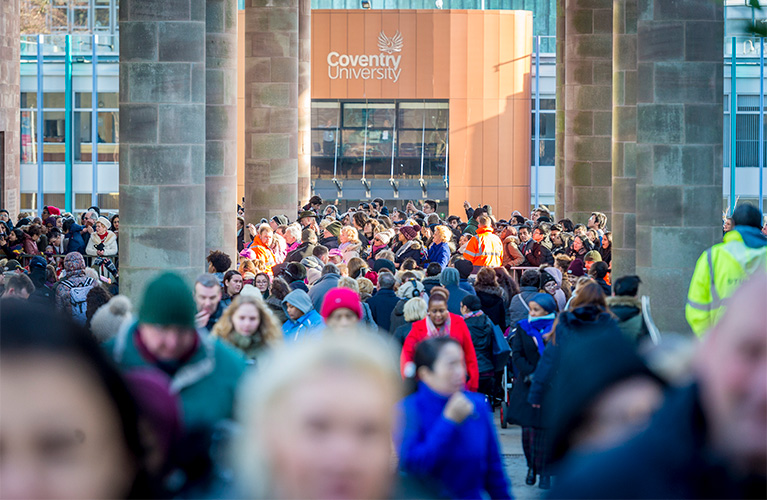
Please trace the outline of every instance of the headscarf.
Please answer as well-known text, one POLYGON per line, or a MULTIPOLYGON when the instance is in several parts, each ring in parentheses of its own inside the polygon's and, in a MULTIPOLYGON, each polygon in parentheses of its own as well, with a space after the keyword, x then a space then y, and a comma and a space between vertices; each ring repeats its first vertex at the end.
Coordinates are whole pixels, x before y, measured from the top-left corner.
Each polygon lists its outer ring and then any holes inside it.
POLYGON ((65 257, 63 266, 66 272, 66 279, 82 276, 84 276, 85 264, 83 256, 78 252, 71 252, 65 257))

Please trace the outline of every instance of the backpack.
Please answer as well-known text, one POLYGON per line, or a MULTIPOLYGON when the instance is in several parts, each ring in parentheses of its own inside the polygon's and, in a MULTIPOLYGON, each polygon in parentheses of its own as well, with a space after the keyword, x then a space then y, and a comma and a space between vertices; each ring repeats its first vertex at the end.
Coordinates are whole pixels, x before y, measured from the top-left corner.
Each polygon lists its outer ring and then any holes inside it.
POLYGON ((85 325, 86 321, 87 303, 87 296, 94 285, 94 280, 91 278, 87 278, 81 285, 74 285, 71 281, 67 280, 62 281, 61 284, 69 289, 70 293, 69 293, 71 308, 73 319, 81 325, 85 325))

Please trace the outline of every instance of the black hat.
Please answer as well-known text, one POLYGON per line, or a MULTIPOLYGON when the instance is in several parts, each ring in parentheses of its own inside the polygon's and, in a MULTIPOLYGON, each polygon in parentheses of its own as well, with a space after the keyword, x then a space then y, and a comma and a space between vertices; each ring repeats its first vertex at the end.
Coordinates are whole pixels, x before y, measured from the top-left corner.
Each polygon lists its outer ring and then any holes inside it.
POLYGON ((460 259, 454 262, 454 267, 458 270, 461 279, 467 279, 471 274, 473 270, 473 264, 469 261, 464 259, 460 259))
POLYGON ((461 305, 466 306, 470 311, 474 312, 480 310, 482 306, 481 301, 477 296, 471 294, 464 297, 461 301, 461 305))

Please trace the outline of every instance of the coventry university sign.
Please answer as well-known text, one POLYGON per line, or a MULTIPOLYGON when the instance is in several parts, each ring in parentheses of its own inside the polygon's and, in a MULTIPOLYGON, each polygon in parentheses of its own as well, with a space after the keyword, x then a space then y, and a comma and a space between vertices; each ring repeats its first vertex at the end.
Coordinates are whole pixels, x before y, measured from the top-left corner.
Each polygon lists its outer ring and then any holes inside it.
POLYGON ((331 80, 342 79, 387 80, 391 80, 396 83, 401 73, 400 63, 402 58, 401 53, 404 43, 401 33, 397 31, 393 36, 388 38, 383 31, 379 34, 378 41, 379 54, 369 55, 358 55, 340 54, 334 51, 329 53, 327 57, 328 69, 328 75, 331 80))

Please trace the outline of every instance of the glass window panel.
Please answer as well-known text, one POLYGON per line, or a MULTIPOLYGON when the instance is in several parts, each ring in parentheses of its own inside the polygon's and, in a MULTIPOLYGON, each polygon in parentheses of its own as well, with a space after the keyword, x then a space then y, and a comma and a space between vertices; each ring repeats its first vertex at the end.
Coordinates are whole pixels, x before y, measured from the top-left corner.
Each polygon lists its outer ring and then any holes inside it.
POLYGON ((349 178, 358 179, 362 178, 363 164, 363 160, 362 155, 358 157, 351 157, 339 158, 338 163, 338 171, 337 178, 349 178))
POLYGON ((20 124, 21 154, 20 163, 37 163, 37 112, 33 111, 21 111, 20 124))
POLYGON ((391 129, 395 118, 395 107, 394 103, 369 103, 367 106, 368 120, 367 124, 369 128, 384 128, 391 129))
POLYGON ((430 103, 426 102, 424 112, 426 116, 426 128, 438 128, 447 129, 449 125, 448 116, 448 103, 430 103))
POLYGON ((98 141, 101 143, 111 143, 109 144, 119 143, 119 125, 118 112, 98 112, 98 141))
MULTIPOLYGON (((92 204, 92 198, 90 193, 75 193, 75 211, 84 211, 88 209, 92 204)), ((78 219, 80 217, 75 217, 78 219)))
POLYGON ((74 145, 74 161, 83 162, 90 162, 92 149, 91 140, 91 112, 73 112, 73 119, 74 145))
POLYGON ((43 92, 43 104, 44 108, 56 108, 65 109, 65 94, 62 92, 58 92, 54 93, 50 92, 43 92))
POLYGON ((73 30, 88 30, 88 9, 75 8, 72 12, 72 20, 73 30))
POLYGON ((368 130, 368 145, 372 146, 375 151, 374 156, 379 156, 390 157, 392 153, 392 149, 394 146, 394 134, 391 128, 383 128, 379 129, 368 130))
POLYGON ((101 92, 97 95, 99 100, 98 105, 99 108, 111 108, 115 109, 119 108, 119 104, 118 93, 105 93, 101 92))
POLYGON ((312 157, 312 179, 333 179, 334 158, 332 157, 312 157))
POLYGON ((20 206, 22 211, 35 211, 37 203, 37 193, 20 193, 20 206))
POLYGON ((399 157, 395 162, 394 177, 399 178, 412 177, 417 178, 420 174, 420 158, 409 158, 399 157))
POLYGON ((75 108, 81 108, 90 109, 92 101, 92 96, 90 92, 79 92, 75 94, 75 108))
POLYGON ((55 112, 44 112, 44 116, 43 129, 44 133, 43 160, 47 162, 64 162, 66 157, 65 150, 65 112, 61 111, 55 112))
POLYGON ((334 128, 339 125, 338 122, 340 104, 337 102, 320 102, 312 102, 312 120, 311 124, 312 128, 334 128))
POLYGON ((403 129, 407 128, 416 129, 421 129, 424 125, 424 103, 420 102, 401 102, 399 108, 399 113, 398 128, 403 129))
MULTIPOLYGON (((552 113, 540 113, 540 125, 539 129, 541 138, 554 138, 556 133, 556 115, 552 113)), ((536 118, 534 112, 531 116, 531 132, 533 139, 535 136, 535 122, 536 118)))
POLYGON ((98 205, 100 209, 105 210, 119 210, 119 193, 115 192, 116 193, 102 193, 98 194, 98 205))
POLYGON ((94 28, 109 28, 110 23, 109 8, 95 8, 94 11, 94 28))
POLYGON ((352 157, 358 157, 362 158, 364 154, 365 140, 365 129, 360 129, 358 130, 342 130, 342 143, 341 150, 343 156, 352 157))
POLYGON ((342 126, 345 127, 357 127, 355 128, 365 127, 366 123, 367 108, 365 103, 345 103, 343 106, 343 121, 342 126))
POLYGON ((366 178, 372 178, 387 179, 390 177, 391 165, 391 159, 387 157, 368 157, 366 163, 366 178))
POLYGON ((37 96, 36 92, 21 92, 20 108, 37 108, 37 96))
POLYGON ((65 199, 66 195, 63 193, 43 193, 43 205, 48 206, 65 207, 65 199))
POLYGON ((447 146, 447 130, 426 130, 425 134, 424 157, 441 158, 445 157, 447 146))
POLYGON ((443 178, 445 174, 445 160, 436 158, 424 159, 424 178, 443 178))
POLYGON ((421 154, 423 134, 421 130, 400 130, 399 134, 399 143, 398 152, 399 156, 410 157, 416 157, 420 158, 421 154))
POLYGON ((110 0, 94 0, 94 4, 98 6, 106 6, 108 7, 110 3, 110 0))
MULTIPOLYGON (((540 109, 543 110, 555 110, 556 108, 556 101, 555 99, 545 98, 541 98, 540 101, 540 109)), ((533 99, 533 104, 532 109, 535 109, 535 104, 533 99)))
POLYGON ((336 145, 336 130, 331 128, 332 129, 312 129, 312 156, 328 156, 333 157, 336 145))
MULTIPOLYGON (((540 160, 539 161, 539 166, 554 166, 555 162, 555 139, 541 139, 539 145, 539 149, 538 151, 540 160)), ((535 140, 531 140, 531 165, 535 164, 536 145, 535 140)))

